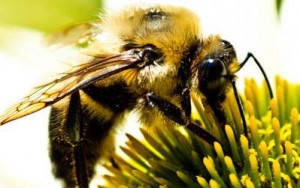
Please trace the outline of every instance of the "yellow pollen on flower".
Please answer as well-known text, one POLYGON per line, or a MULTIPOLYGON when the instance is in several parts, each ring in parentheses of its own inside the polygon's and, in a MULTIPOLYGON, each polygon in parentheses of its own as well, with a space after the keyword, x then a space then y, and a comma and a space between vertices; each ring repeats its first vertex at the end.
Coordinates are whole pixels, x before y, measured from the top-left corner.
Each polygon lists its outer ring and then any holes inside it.
POLYGON ((210 187, 213 188, 220 188, 221 187, 218 183, 218 182, 212 179, 209 181, 209 183, 210 187))
POLYGON ((230 174, 229 177, 230 181, 233 186, 233 187, 238 188, 242 188, 242 186, 238 178, 235 174, 230 174))
POLYGON ((278 188, 276 187, 281 187, 281 176, 280 178, 281 170, 280 163, 276 160, 274 160, 273 163, 272 167, 273 171, 274 179, 275 187, 278 188))
POLYGON ((239 154, 238 147, 236 143, 237 143, 235 139, 235 137, 234 133, 232 129, 229 125, 226 125, 225 128, 225 130, 227 137, 228 138, 232 153, 233 157, 234 160, 238 162, 242 161, 241 160, 239 154))
POLYGON ((271 99, 270 104, 270 108, 272 113, 272 117, 276 117, 279 118, 279 110, 278 101, 277 103, 276 99, 271 99))
POLYGON ((250 125, 249 129, 250 127, 251 138, 253 142, 254 148, 258 148, 259 141, 259 137, 257 125, 257 121, 255 117, 254 116, 250 116, 250 125))
POLYGON ((231 157, 227 156, 225 156, 224 159, 225 163, 227 167, 230 172, 231 173, 236 174, 236 171, 232 160, 231 157))
POLYGON ((209 184, 208 183, 203 177, 197 176, 197 182, 204 188, 209 188, 209 184))
POLYGON ((264 172, 265 178, 270 179, 271 179, 272 175, 271 174, 271 169, 269 167, 268 154, 268 150, 267 145, 265 141, 261 141, 259 145, 259 147, 261 152, 262 158, 261 156, 262 160, 262 171, 264 172))
POLYGON ((298 124, 299 122, 299 118, 298 120, 299 114, 297 108, 292 108, 291 113, 291 126, 292 124, 291 133, 291 142, 295 143, 294 142, 297 140, 295 139, 299 139, 300 135, 298 134, 299 132, 299 128, 298 124))
POLYGON ((214 163, 211 157, 209 155, 208 157, 204 157, 203 160, 203 162, 205 166, 211 175, 212 174, 216 174, 217 172, 214 166, 214 163))
POLYGON ((257 188, 258 187, 259 187, 260 184, 258 174, 259 174, 258 171, 258 163, 257 159, 255 155, 251 154, 249 157, 250 164, 251 170, 250 177, 251 175, 251 179, 257 188))
POLYGON ((286 161, 287 173, 288 175, 292 175, 293 166, 293 162, 292 157, 293 159, 292 152, 292 146, 291 142, 287 141, 286 140, 284 144, 286 156, 286 161))
POLYGON ((245 108, 249 116, 254 116, 255 114, 254 108, 252 104, 248 99, 245 104, 245 108))
POLYGON ((224 156, 224 153, 221 145, 219 144, 221 143, 215 142, 214 143, 214 147, 217 154, 220 159, 223 160, 224 156))
POLYGON ((253 182, 249 179, 248 178, 245 182, 245 184, 246 188, 255 188, 255 186, 253 182))
POLYGON ((274 133, 274 137, 275 145, 274 144, 276 155, 278 155, 276 156, 281 155, 282 152, 280 146, 281 146, 280 139, 280 124, 278 119, 276 118, 272 118, 272 125, 274 133))

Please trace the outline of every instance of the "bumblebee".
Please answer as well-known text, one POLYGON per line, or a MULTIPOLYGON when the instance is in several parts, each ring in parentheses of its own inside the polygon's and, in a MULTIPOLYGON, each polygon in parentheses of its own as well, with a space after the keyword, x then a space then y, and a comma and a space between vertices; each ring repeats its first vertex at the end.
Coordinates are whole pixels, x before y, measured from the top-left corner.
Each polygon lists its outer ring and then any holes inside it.
POLYGON ((114 151, 114 132, 128 111, 136 111, 142 124, 150 128, 156 126, 184 125, 201 138, 212 144, 217 139, 191 120, 191 92, 196 92, 206 105, 211 108, 221 126, 226 125, 226 119, 221 105, 226 96, 226 92, 234 83, 236 78, 235 74, 253 55, 249 54, 245 61, 239 63, 232 45, 218 36, 211 36, 203 39, 198 18, 195 14, 185 8, 169 6, 161 6, 157 5, 149 8, 135 7, 128 8, 116 14, 107 15, 96 21, 75 26, 54 35, 54 43, 59 42, 64 45, 75 45, 81 47, 81 52, 87 57, 85 61, 73 66, 71 70, 66 71, 53 80, 34 89, 31 93, 1 116, 0 121, 1 125, 35 112, 48 106, 52 106, 49 125, 50 157, 53 163, 53 170, 56 177, 62 179, 65 187, 76 187, 87 188, 95 172, 94 168, 98 160, 109 158, 109 154, 114 151), (67 38, 72 35, 71 39, 67 38))

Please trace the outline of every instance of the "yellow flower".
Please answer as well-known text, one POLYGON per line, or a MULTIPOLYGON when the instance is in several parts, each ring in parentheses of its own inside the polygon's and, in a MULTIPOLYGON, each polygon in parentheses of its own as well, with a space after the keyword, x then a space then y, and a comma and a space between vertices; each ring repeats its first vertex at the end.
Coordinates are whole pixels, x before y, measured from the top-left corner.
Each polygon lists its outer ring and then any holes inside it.
MULTIPOLYGON (((194 187, 198 186, 207 187, 213 186, 224 187, 294 187, 300 184, 299 153, 300 147, 299 116, 298 111, 300 98, 299 94, 300 84, 291 84, 280 77, 276 77, 276 98, 270 100, 266 85, 258 86, 253 79, 245 81, 245 93, 242 103, 247 104, 244 110, 250 135, 243 135, 243 128, 237 108, 233 94, 230 92, 224 104, 226 116, 230 118, 230 123, 225 128, 225 132, 220 129, 213 129, 212 135, 218 135, 221 142, 211 145, 200 139, 191 132, 181 127, 161 127, 155 135, 150 135, 147 131, 141 130, 144 137, 143 141, 136 139, 132 136, 128 135, 129 140, 126 146, 122 148, 127 157, 115 155, 114 160, 118 168, 107 166, 111 174, 105 176, 108 187, 115 187, 122 185, 129 187, 147 186, 154 187, 164 186, 169 187, 194 187), (221 131, 216 134, 216 130, 221 131)), ((204 128, 215 126, 215 120, 203 115, 206 109, 197 107, 202 102, 194 98, 199 120, 204 128)))

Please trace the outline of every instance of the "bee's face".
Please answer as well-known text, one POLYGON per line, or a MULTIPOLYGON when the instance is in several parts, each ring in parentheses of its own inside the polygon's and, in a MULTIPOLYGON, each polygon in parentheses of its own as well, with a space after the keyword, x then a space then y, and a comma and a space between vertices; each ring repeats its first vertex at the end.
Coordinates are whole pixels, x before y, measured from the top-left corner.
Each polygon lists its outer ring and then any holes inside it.
POLYGON ((237 72, 240 66, 239 65, 234 48, 228 41, 223 40, 218 36, 211 36, 204 40, 202 45, 202 49, 197 56, 193 62, 191 70, 192 70, 193 87, 196 88, 195 90, 203 95, 217 98, 225 94, 229 82, 235 77, 234 73, 237 72))
POLYGON ((100 26, 101 32, 96 38, 95 43, 104 44, 108 42, 110 45, 101 45, 99 52, 121 53, 120 52, 136 48, 149 48, 151 52, 148 54, 150 63, 148 65, 138 69, 133 69, 125 71, 121 75, 122 79, 132 88, 141 93, 145 93, 150 91, 166 97, 173 95, 175 89, 182 81, 179 74, 180 68, 187 61, 192 61, 192 69, 193 75, 189 76, 193 78, 195 88, 206 96, 213 92, 218 92, 223 93, 226 87, 227 75, 231 75, 237 71, 238 64, 234 50, 232 46, 227 44, 218 36, 211 36, 206 39, 202 39, 201 29, 198 17, 190 11, 184 8, 168 6, 156 6, 154 7, 145 9, 136 7, 128 9, 118 14, 107 17, 100 26))
POLYGON ((162 95, 169 95, 180 80, 176 78, 178 74, 178 70, 183 60, 194 43, 200 43, 200 30, 199 21, 196 15, 185 9, 177 7, 167 7, 156 7, 144 9, 142 8, 133 8, 126 10, 119 14, 111 16, 108 16, 100 27, 103 32, 97 37, 99 44, 104 44, 103 40, 107 41, 107 35, 112 40, 111 44, 101 46, 100 52, 114 50, 118 53, 127 50, 137 48, 142 48, 146 47, 151 49, 150 60, 153 62, 143 68, 124 71, 123 75, 128 85, 132 87, 138 87, 138 90, 142 92, 153 91, 162 95), (140 87, 142 85, 145 91, 142 91, 140 87), (104 48, 109 47, 109 49, 104 48))

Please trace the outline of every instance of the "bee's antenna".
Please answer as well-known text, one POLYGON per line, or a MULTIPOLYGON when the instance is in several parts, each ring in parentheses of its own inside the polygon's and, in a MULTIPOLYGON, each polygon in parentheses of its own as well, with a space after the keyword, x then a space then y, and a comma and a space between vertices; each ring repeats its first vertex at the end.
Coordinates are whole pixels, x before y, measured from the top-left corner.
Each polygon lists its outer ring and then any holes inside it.
POLYGON ((241 62, 239 70, 248 62, 249 58, 251 58, 252 57, 254 61, 259 68, 263 75, 267 85, 269 92, 270 97, 271 99, 274 98, 273 93, 271 86, 271 85, 267 76, 263 68, 259 62, 256 58, 252 53, 248 52, 248 53, 244 61, 242 62, 241 62))
MULTIPOLYGON (((254 55, 251 53, 249 51, 245 59, 241 62, 239 70, 247 63, 250 58, 253 58, 254 61, 259 68, 263 75, 267 85, 269 92, 269 93, 271 100, 274 96, 273 97, 273 92, 268 78, 266 74, 266 73, 261 65, 254 55)), ((245 116, 243 112, 243 108, 241 102, 241 100, 238 94, 238 91, 237 91, 235 79, 233 79, 232 78, 231 83, 233 87, 234 95, 237 102, 238 107, 242 121, 245 135, 247 135, 247 128, 246 123, 245 116)))
POLYGON ((248 134, 246 121, 245 116, 243 110, 243 108, 241 102, 240 95, 239 97, 238 92, 236 87, 236 83, 234 79, 232 79, 231 82, 233 89, 234 94, 238 107, 240 115, 242 120, 244 132, 245 136, 249 135, 248 134))

